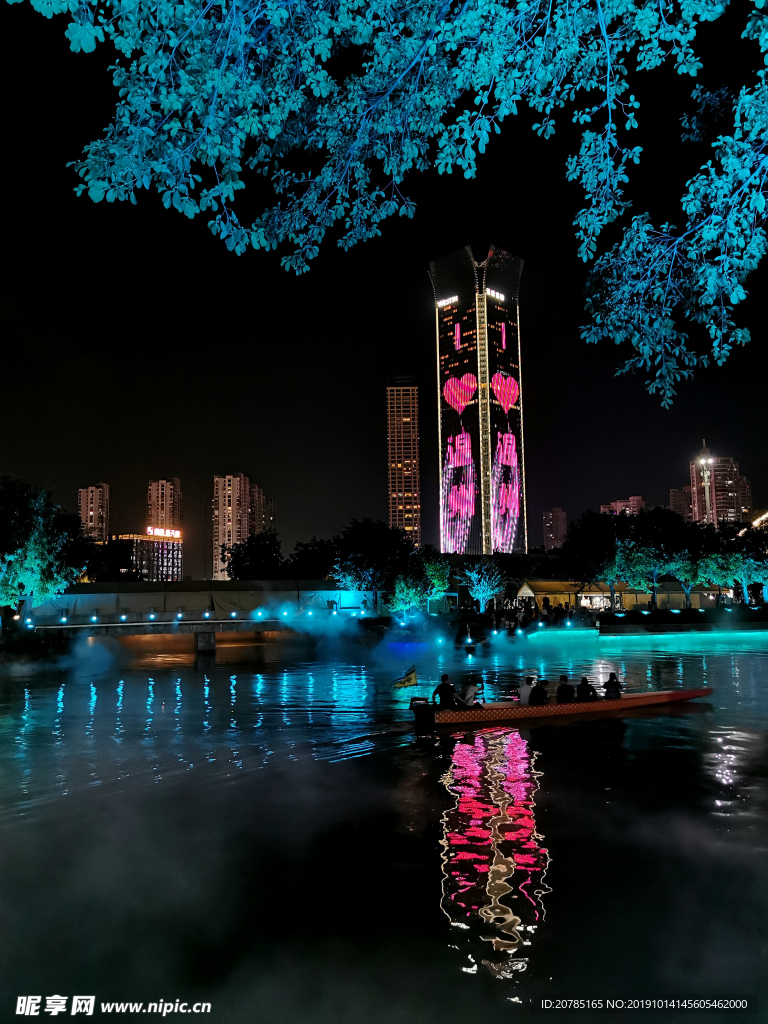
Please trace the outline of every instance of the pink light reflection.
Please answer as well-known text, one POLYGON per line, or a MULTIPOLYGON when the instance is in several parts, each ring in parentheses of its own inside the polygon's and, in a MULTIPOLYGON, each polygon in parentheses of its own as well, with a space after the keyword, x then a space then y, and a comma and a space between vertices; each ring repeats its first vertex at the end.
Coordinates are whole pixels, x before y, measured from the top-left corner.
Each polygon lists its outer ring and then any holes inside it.
POLYGON ((451 922, 471 925, 465 937, 471 944, 478 939, 492 944, 496 959, 482 961, 495 976, 506 977, 526 968, 527 960, 519 956, 527 923, 534 929, 544 917, 542 898, 550 889, 543 880, 549 863, 548 851, 539 844, 543 837, 536 832, 534 796, 538 788, 540 774, 534 770, 533 759, 519 731, 488 729, 458 738, 452 754, 452 764, 443 781, 455 798, 455 806, 443 814, 443 892, 441 907, 451 922))

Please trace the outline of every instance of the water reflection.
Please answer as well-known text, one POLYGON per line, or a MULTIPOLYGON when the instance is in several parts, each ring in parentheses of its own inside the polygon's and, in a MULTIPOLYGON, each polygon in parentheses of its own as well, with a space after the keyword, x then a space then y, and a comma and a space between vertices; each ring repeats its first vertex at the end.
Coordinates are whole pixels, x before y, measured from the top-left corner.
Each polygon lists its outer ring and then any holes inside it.
POLYGON ((458 738, 451 754, 451 766, 441 781, 456 798, 454 806, 443 815, 442 861, 443 879, 441 908, 462 937, 464 947, 471 965, 461 967, 464 972, 475 973, 478 958, 486 969, 499 978, 510 977, 527 968, 528 957, 522 955, 544 917, 543 897, 551 891, 544 880, 550 857, 536 828, 534 798, 542 774, 534 768, 536 755, 531 753, 527 742, 518 730, 487 729, 458 738), (477 952, 477 938, 491 945, 493 953, 477 952))

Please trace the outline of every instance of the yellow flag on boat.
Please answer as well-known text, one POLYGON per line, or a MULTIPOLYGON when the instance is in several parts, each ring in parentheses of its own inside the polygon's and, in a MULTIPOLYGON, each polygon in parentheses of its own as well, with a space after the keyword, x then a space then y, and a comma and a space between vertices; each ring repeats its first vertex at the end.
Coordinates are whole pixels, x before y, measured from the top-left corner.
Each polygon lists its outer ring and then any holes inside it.
POLYGON ((415 665, 407 670, 407 672, 401 677, 393 682, 396 687, 403 687, 414 686, 418 684, 415 665))

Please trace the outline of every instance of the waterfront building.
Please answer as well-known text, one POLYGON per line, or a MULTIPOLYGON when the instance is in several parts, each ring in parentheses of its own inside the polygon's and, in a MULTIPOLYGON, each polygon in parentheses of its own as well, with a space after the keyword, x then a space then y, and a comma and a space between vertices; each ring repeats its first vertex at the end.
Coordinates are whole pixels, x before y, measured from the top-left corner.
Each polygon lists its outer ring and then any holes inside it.
POLYGON ((398 377, 389 379, 387 386, 388 485, 389 513, 389 526, 406 530, 417 549, 421 544, 421 522, 419 448, 418 389, 415 379, 410 377, 398 377))
POLYGON ((128 543, 130 548, 131 569, 138 574, 140 578, 149 582, 179 582, 183 580, 183 560, 181 531, 172 528, 148 526, 146 534, 122 534, 112 539, 128 543))
POLYGON ((715 524, 722 522, 746 522, 750 520, 751 504, 751 486, 749 480, 739 472, 739 464, 731 457, 713 456, 703 440, 703 447, 697 458, 690 462, 692 517, 694 521, 715 524))
POLYGON ((147 500, 147 526, 170 528, 180 530, 182 525, 182 493, 179 478, 155 480, 149 482, 147 500))
POLYGON ((266 498, 261 488, 252 484, 245 474, 214 476, 212 508, 212 579, 217 580, 227 580, 226 561, 222 559, 222 546, 229 548, 246 540, 251 535, 274 527, 274 503, 266 498))
POLYGON ((693 517, 692 502, 692 489, 690 485, 679 488, 674 488, 669 490, 669 508, 687 521, 691 521, 693 517))
POLYGON ((600 505, 600 512, 604 513, 617 515, 623 513, 635 515, 645 506, 645 502, 640 495, 631 496, 627 499, 619 500, 606 504, 600 505))
POLYGON ((545 550, 548 551, 561 547, 565 538, 567 530, 567 523, 566 512, 561 508, 557 507, 543 512, 543 522, 544 544, 545 550))
POLYGON ((434 293, 437 348, 441 550, 446 553, 481 554, 528 551, 527 536, 518 296, 523 261, 492 245, 482 263, 475 260, 469 246, 429 264, 429 271, 434 293))
POLYGON ((78 509, 83 533, 90 537, 95 541, 105 543, 109 536, 109 485, 103 482, 94 485, 78 489, 78 509))

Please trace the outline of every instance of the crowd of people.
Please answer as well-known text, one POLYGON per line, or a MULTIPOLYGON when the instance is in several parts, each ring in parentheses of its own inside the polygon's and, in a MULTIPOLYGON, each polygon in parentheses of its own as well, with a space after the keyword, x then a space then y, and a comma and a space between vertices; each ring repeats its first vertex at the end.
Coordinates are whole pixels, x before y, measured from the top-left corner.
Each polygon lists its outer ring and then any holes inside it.
MULTIPOLYGON (((483 682, 473 676, 468 677, 457 692, 448 674, 443 674, 439 684, 433 692, 432 701, 444 709, 461 709, 481 706, 477 699, 483 688, 483 682)), ((596 689, 585 676, 577 685, 570 684, 567 675, 561 675, 555 694, 555 703, 562 704, 595 701, 601 699, 596 689)), ((520 685, 518 697, 521 704, 530 706, 550 704, 548 689, 548 680, 527 676, 520 685)), ((603 690, 604 700, 619 699, 624 686, 618 679, 615 672, 610 672, 608 680, 597 685, 603 690)))

